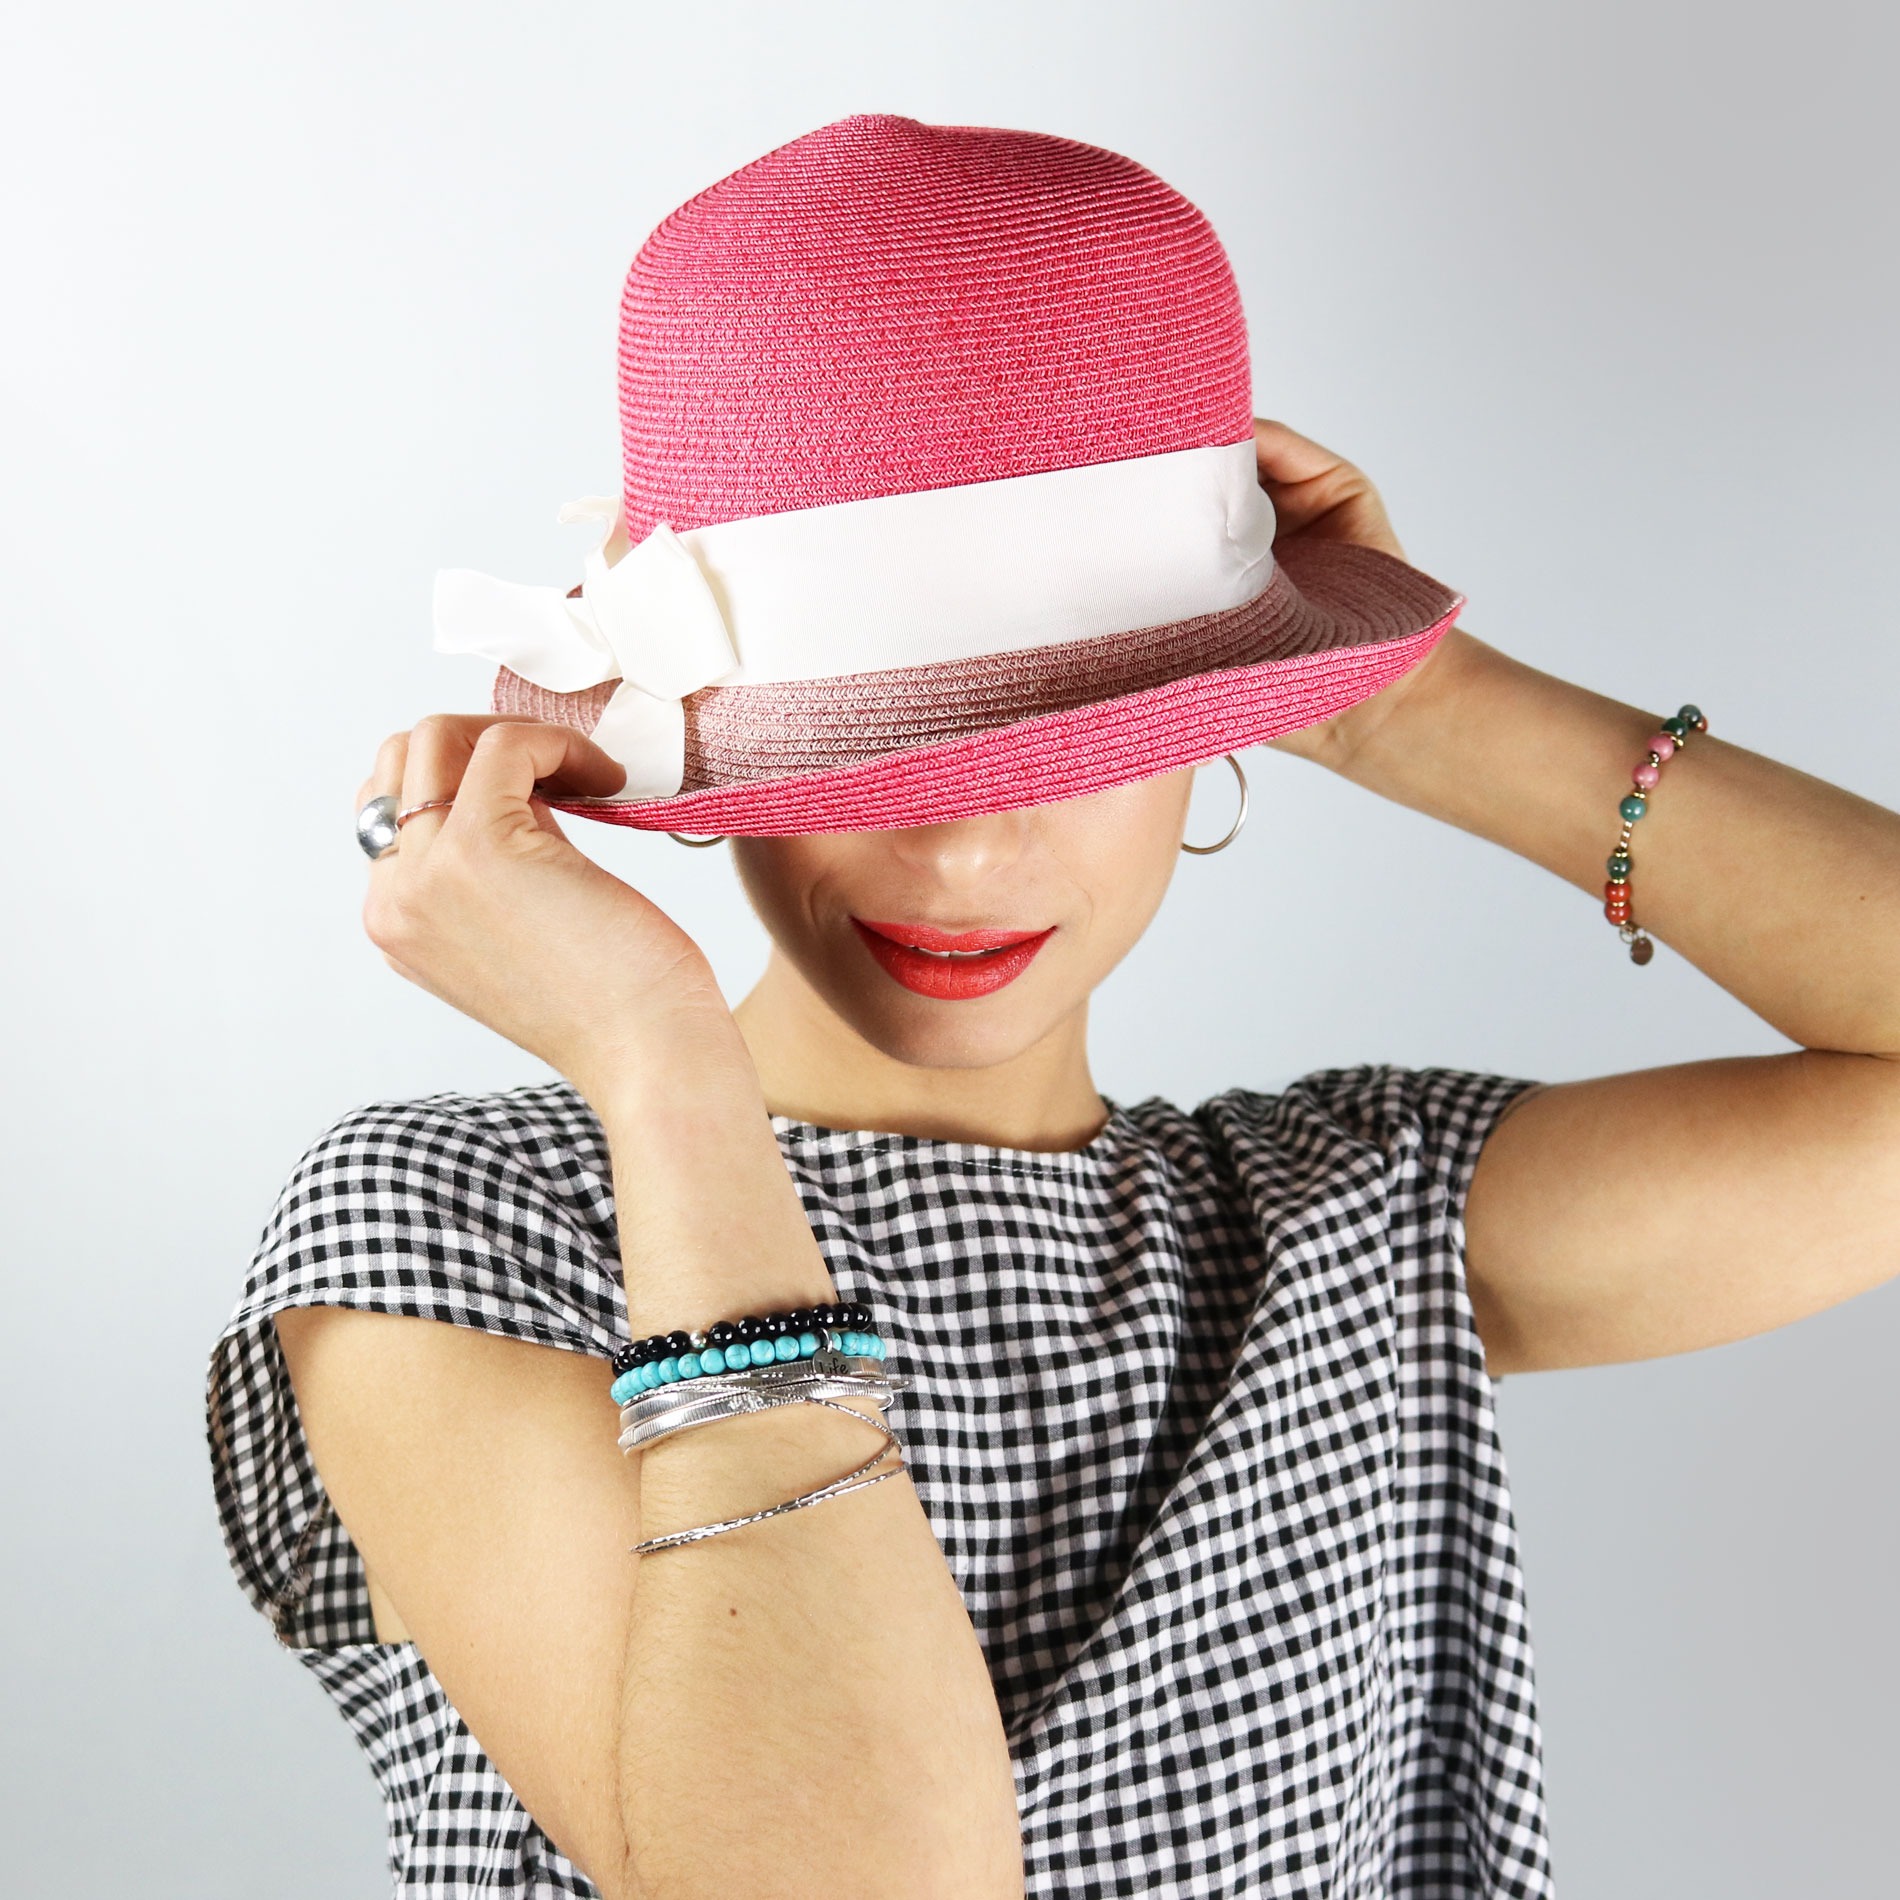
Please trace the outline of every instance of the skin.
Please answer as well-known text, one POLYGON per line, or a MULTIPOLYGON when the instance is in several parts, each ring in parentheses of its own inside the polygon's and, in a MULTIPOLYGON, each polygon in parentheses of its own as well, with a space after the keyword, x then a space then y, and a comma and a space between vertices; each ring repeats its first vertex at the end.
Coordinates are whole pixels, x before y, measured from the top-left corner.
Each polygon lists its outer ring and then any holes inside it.
MULTIPOLYGON (((357 799, 398 788, 403 807, 454 794, 456 805, 408 820, 400 850, 371 865, 364 926, 395 970, 545 1059, 605 1111, 659 1044, 715 1088, 762 1089, 767 1108, 816 1122, 1054 1150, 1082 1145, 1106 1119, 1085 1047, 1089 995, 1141 936, 1178 865, 1192 774, 1180 771, 1056 804, 899 830, 732 840, 728 849, 773 947, 756 988, 729 1009, 699 948, 675 921, 571 845, 542 796, 612 794, 623 769, 573 728, 483 715, 435 715, 385 741, 357 799), (876 968, 849 926, 848 916, 1059 929, 1021 978, 987 997, 949 1002, 912 995, 876 968)), ((1725 1058, 1545 1085, 1516 1103, 1486 1143, 1465 1204, 1467 1278, 1493 1374, 1658 1356, 1748 1336, 1836 1303, 1900 1271, 1900 815, 1706 732, 1667 767, 1637 841, 1637 918, 1796 1045, 1787 1055, 1725 1058)), ((1269 743, 1500 844, 1600 901, 1615 804, 1657 716, 1538 671, 1454 626, 1417 667, 1341 715, 1269 743), (1485 735, 1485 771, 1471 771, 1473 733, 1485 735)), ((1351 462, 1274 420, 1255 422, 1257 469, 1277 515, 1276 548, 1300 539, 1347 540, 1406 559, 1374 483, 1351 462)), ((1621 956, 1600 909, 1577 919, 1621 956)))
MULTIPOLYGON (((735 869, 773 944, 760 982, 732 1009, 686 930, 571 844, 545 799, 614 794, 623 770, 574 729, 486 715, 436 715, 387 740, 356 798, 455 799, 408 821, 398 850, 369 866, 364 928, 394 970, 543 1059, 598 1109, 614 1150, 623 1253, 675 1279, 652 1325, 695 1311, 759 1310, 761 1261, 799 1298, 824 1270, 759 1108, 825 1124, 1060 1151, 1086 1143, 1106 1116, 1085 1047, 1088 999, 1152 919, 1178 863, 1192 773, 1178 772, 1053 805, 901 830, 731 841, 735 869), (1023 976, 988 997, 949 1002, 915 996, 884 975, 850 929, 849 916, 1057 930, 1023 976)), ((1520 1097, 1486 1141, 1464 1202, 1464 1259, 1475 1319, 1493 1375, 1683 1353, 1779 1327, 1878 1285, 1900 1271, 1900 815, 1708 732, 1668 765, 1634 843, 1636 916, 1654 937, 1787 1038, 1785 1052, 1672 1064, 1543 1085, 1520 1097)), ((389 1577, 436 1671, 539 1820, 596 1874, 625 1860, 627 1835, 598 1775, 618 1747, 629 1582, 620 1551, 640 1533, 638 1496, 599 1427, 598 1364, 582 1356, 431 1323, 304 1307, 277 1324, 325 1483, 358 1545, 389 1577)), ((1380 796, 1484 837, 1590 898, 1550 957, 1624 954, 1600 907, 1616 804, 1658 715, 1536 670, 1455 626, 1420 665, 1344 715, 1271 742, 1380 796)), ((1376 490, 1360 469, 1279 423, 1256 423, 1256 451, 1284 544, 1345 538, 1404 558, 1376 490)), ((864 1567, 914 1533, 915 1577, 935 1576, 928 1532, 899 1515, 896 1484, 866 1493, 864 1567)), ((710 1462, 668 1494, 653 1469, 643 1481, 677 1523, 722 1507, 710 1462)), ((732 1483, 732 1500, 790 1493, 821 1461, 788 1439, 781 1465, 732 1483)), ((971 1785, 974 1814, 1007 1830, 1010 1790, 1002 1770, 971 1785)), ((383 1641, 408 1630, 375 1574, 369 1587, 383 1641)), ((891 1646, 891 1669, 943 1637, 942 1622, 891 1646)), ((960 1707, 982 1703, 974 1673, 960 1707)))
POLYGON ((1185 770, 1048 806, 885 832, 733 839, 732 852, 745 892, 773 940, 767 967, 734 1014, 773 1108, 808 1120, 1038 1148, 1079 1147, 1101 1128, 1106 1111, 1089 1071, 1086 1032, 1089 996, 1141 936, 1157 910, 1178 862, 1193 772, 1185 770), (1056 930, 1021 976, 989 996, 951 1001, 918 996, 887 975, 864 948, 849 920, 853 915, 878 920, 1056 930))

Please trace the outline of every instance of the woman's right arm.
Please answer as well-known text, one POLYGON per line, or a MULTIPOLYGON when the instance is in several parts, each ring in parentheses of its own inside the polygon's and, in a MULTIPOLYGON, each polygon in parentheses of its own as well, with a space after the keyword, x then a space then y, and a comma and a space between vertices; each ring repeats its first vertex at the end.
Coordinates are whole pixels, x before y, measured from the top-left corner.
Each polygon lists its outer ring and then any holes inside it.
MULTIPOLYGON (((618 1800, 636 1877, 632 1891, 654 1896, 890 1894, 997 1900, 1022 1893, 1022 1854, 1012 1769, 988 1669, 963 1602, 907 1472, 765 1522, 625 1561, 640 1567, 627 1629, 618 1750, 618 1800)), ((752 1071, 714 1057, 669 1071, 699 1079, 621 1095, 601 1105, 612 1154, 632 1336, 838 1298, 782 1158, 752 1071)), ((817 1405, 791 1405, 677 1434, 636 1453, 642 1539, 755 1511, 845 1475, 878 1449, 877 1431, 817 1405)))
MULTIPOLYGON (((278 1324, 312 1454, 340 1518, 469 1730, 542 1828, 610 1900, 880 1895, 1006 1900, 1024 1890, 1013 1772, 988 1670, 961 1596, 907 1474, 727 1533, 635 1557, 631 1543, 761 1509, 843 1476, 879 1448, 877 1431, 818 1405, 789 1405, 704 1426, 623 1455, 603 1360, 440 1322, 329 1307, 284 1312, 278 1324)), ((393 968, 552 1063, 599 1114, 612 1156, 623 1283, 632 1338, 838 1297, 775 1138, 750 1056, 698 948, 645 899, 574 851, 530 790, 541 783, 589 795, 616 790, 618 768, 578 733, 543 725, 460 715, 429 721, 386 745, 378 779, 392 778, 389 748, 411 739, 399 764, 403 807, 455 792, 454 810, 409 820, 397 852, 373 866, 367 926, 393 968)))

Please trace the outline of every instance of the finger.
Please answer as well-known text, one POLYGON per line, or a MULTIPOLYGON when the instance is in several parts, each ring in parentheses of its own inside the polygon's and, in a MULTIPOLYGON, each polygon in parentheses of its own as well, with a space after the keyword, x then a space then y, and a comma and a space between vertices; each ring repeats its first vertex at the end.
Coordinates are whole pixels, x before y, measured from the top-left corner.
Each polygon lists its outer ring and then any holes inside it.
POLYGON ((451 808, 433 801, 454 799, 477 732, 486 721, 476 723, 474 715, 430 714, 420 719, 409 734, 398 804, 398 815, 401 820, 400 848, 413 859, 424 856, 451 808))
POLYGON ((358 788, 356 809, 359 813, 372 798, 386 794, 399 795, 409 734, 404 731, 392 734, 383 741, 377 751, 370 775, 358 788))
POLYGON ((533 803, 537 788, 584 797, 607 796, 625 786, 627 769, 577 728, 554 722, 496 720, 472 738, 450 817, 458 832, 497 829, 524 822, 560 832, 542 806, 533 803))
POLYGON ((451 807, 434 801, 453 799, 475 733, 486 720, 459 714, 425 715, 409 733, 397 803, 400 848, 412 861, 424 856, 451 807))
POLYGON ((1348 465, 1340 455, 1276 420, 1255 418, 1253 426, 1257 469, 1268 485, 1294 485, 1328 475, 1348 465))
MULTIPOLYGON (((371 774, 358 788, 356 810, 359 815, 372 799, 386 795, 396 797, 398 812, 401 808, 400 793, 410 735, 404 731, 389 735, 379 746, 371 774)), ((392 844, 371 861, 372 865, 386 863, 396 855, 396 846, 392 844)))
POLYGON ((1277 518, 1276 540, 1302 535, 1366 545, 1406 559, 1375 486, 1359 467, 1285 425, 1268 419, 1255 418, 1256 466, 1277 518))
MULTIPOLYGON (((414 812, 401 823, 405 839, 415 838, 412 856, 424 855, 448 818, 452 804, 438 802, 458 800, 469 763, 483 734, 499 726, 515 727, 545 723, 503 714, 438 714, 426 716, 413 731, 407 754, 399 812, 414 812)), ((625 768, 579 731, 561 725, 557 731, 570 732, 578 743, 565 752, 560 766, 549 774, 548 792, 594 796, 609 793, 625 783, 625 768)), ((531 806, 530 815, 538 826, 562 835, 542 805, 531 806)))

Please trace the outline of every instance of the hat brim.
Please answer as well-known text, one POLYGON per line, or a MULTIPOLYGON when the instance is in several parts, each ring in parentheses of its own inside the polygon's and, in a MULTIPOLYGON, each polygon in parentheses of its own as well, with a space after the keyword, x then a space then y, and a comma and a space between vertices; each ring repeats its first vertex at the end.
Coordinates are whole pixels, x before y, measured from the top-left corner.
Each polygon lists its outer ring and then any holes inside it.
MULTIPOLYGON (((1321 722, 1374 695, 1424 660, 1464 607, 1467 598, 1392 555, 1347 543, 1292 543, 1275 549, 1277 571, 1268 597, 1191 622, 993 658, 979 667, 906 669, 783 685, 702 689, 686 699, 689 768, 711 781, 663 798, 546 799, 553 810, 629 827, 692 833, 775 836, 905 827, 1070 799, 1179 769, 1321 722)), ((610 689, 552 694, 502 668, 490 699, 493 711, 592 728, 610 689)))

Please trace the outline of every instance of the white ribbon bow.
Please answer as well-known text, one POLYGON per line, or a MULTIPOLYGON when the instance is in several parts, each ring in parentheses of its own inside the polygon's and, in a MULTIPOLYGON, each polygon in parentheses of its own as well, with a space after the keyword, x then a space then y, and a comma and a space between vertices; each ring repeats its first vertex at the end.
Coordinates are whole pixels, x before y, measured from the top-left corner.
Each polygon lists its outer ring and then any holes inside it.
POLYGON ((590 737, 628 770, 619 798, 667 797, 679 792, 684 776, 684 696, 733 671, 739 656, 717 594, 695 555, 664 522, 609 565, 609 548, 626 548, 622 500, 590 495, 564 504, 557 518, 562 523, 596 520, 609 524, 599 543, 585 558, 581 594, 570 599, 561 588, 510 583, 468 568, 436 572, 433 605, 435 651, 482 655, 552 692, 571 693, 617 678, 620 682, 590 737))

